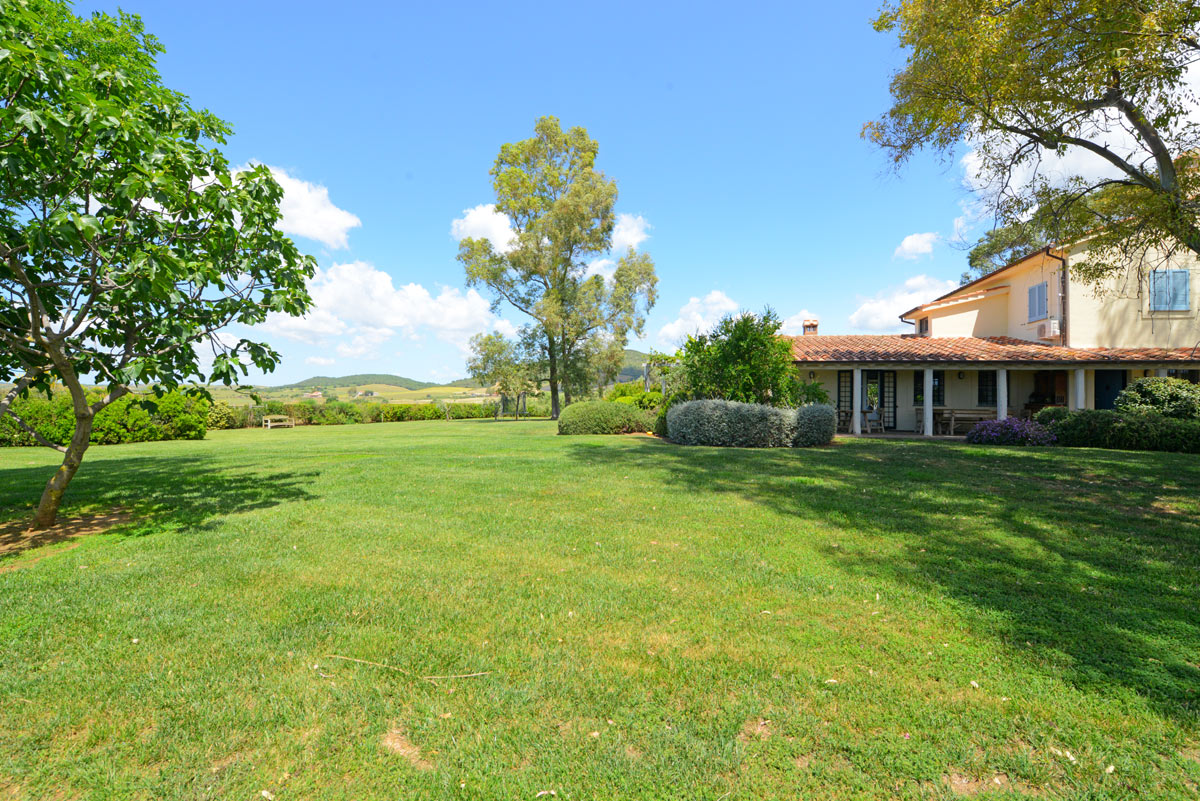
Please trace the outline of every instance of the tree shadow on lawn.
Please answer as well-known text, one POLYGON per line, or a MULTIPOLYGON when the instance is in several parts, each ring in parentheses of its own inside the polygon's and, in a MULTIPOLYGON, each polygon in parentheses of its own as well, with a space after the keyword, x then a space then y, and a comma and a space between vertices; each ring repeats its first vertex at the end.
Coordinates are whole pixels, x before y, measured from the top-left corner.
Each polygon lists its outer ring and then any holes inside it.
POLYGON ((1200 486, 1200 463, 1183 455, 1069 449, 979 448, 955 443, 857 442, 806 450, 762 450, 683 447, 652 439, 628 438, 623 448, 571 445, 567 452, 581 461, 636 466, 692 493, 730 493, 791 516, 826 521, 891 545, 875 548, 868 542, 820 549, 832 562, 853 573, 887 578, 951 597, 982 612, 979 624, 1077 687, 1099 690, 1129 688, 1150 700, 1164 714, 1194 722, 1200 707, 1200 518, 1195 511, 1195 488, 1200 486))
MULTIPOLYGON (((120 519, 112 530, 128 537, 174 529, 208 529, 213 517, 249 511, 312 498, 306 487, 317 471, 280 470, 272 472, 241 470, 205 457, 183 456, 108 458, 84 462, 67 491, 59 517, 61 521, 83 513, 111 513, 115 510, 128 511, 127 519, 120 519)), ((58 465, 0 469, 0 527, 17 531, 22 520, 29 521, 45 484, 58 465)), ((47 544, 38 538, 30 539, 33 545, 47 544)), ((8 556, 19 549, 8 549, 8 556)))

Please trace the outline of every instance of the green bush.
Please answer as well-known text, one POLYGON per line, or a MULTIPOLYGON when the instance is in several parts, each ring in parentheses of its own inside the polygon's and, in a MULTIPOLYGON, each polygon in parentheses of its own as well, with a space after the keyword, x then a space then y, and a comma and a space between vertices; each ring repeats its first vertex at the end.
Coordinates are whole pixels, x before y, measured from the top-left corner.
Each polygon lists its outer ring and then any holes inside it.
MULTIPOLYGON (((202 398, 171 392, 159 398, 127 395, 112 403, 94 417, 91 444, 117 444, 175 439, 202 439, 206 433, 209 404, 202 398)), ((73 434, 75 422, 71 400, 67 393, 59 391, 51 398, 33 396, 15 401, 12 410, 48 441, 61 445, 67 444, 73 434)), ((0 446, 25 446, 39 444, 7 415, 0 419, 0 446)), ((92 392, 92 398, 100 397, 98 392, 92 392)))
POLYGON ((792 444, 797 447, 808 447, 829 444, 836 434, 837 416, 835 408, 827 403, 814 403, 802 406, 796 410, 796 434, 792 444))
POLYGON ((622 395, 614 398, 605 399, 611 402, 620 403, 636 407, 638 398, 632 395, 622 395))
POLYGON ((695 445, 741 447, 790 447, 796 438, 797 413, 795 409, 711 399, 683 402, 672 407, 667 415, 667 426, 670 440, 679 444, 695 445))
POLYGON ((621 398, 629 397, 634 398, 640 397, 644 392, 643 382, 637 379, 632 381, 615 383, 604 395, 603 399, 607 401, 617 401, 621 398))
POLYGON ((292 418, 295 423, 299 425, 305 425, 312 424, 317 415, 318 405, 312 400, 303 400, 298 402, 284 404, 282 413, 292 418))
POLYGON ((687 387, 693 397, 719 399, 776 406, 792 406, 799 388, 790 339, 777 335, 782 321, 769 307, 760 315, 745 313, 726 316, 709 333, 688 337, 681 352, 680 364, 686 378, 687 387))
POLYGON ((344 401, 328 401, 315 410, 312 425, 335 425, 354 424, 362 422, 362 412, 360 406, 344 401))
POLYGON ((224 401, 217 400, 210 405, 206 420, 206 426, 208 430, 224 430, 236 427, 237 417, 232 407, 224 401))
POLYGON ((591 434, 623 434, 648 431, 651 426, 651 418, 646 412, 626 403, 605 401, 588 401, 569 405, 560 414, 558 422, 558 433, 566 435, 591 434))
POLYGON ((1041 409, 1034 416, 1034 420, 1041 425, 1048 427, 1068 417, 1071 413, 1067 407, 1059 406, 1049 406, 1041 409))
POLYGON ((1072 447, 1092 447, 1112 449, 1162 451, 1200 453, 1200 420, 1183 420, 1145 411, 1083 410, 1073 412, 1051 424, 1050 429, 1060 445, 1072 447))
POLYGON ((1115 401, 1115 409, 1124 412, 1154 412, 1169 418, 1188 420, 1200 419, 1200 386, 1178 378, 1162 377, 1150 377, 1138 379, 1120 392, 1115 401))
POLYGON ((654 434, 665 439, 669 437, 669 433, 667 423, 667 416, 671 407, 680 403, 686 402, 689 398, 685 392, 680 391, 672 394, 659 404, 655 418, 653 429, 654 434))

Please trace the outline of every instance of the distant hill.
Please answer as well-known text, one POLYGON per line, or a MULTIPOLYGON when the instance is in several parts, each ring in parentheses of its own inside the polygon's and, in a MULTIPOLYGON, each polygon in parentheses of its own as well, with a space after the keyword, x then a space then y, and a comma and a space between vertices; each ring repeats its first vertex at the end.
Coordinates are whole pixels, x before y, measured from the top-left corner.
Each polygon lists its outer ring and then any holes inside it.
POLYGON ((410 390, 419 390, 442 385, 435 382, 424 382, 405 377, 387 374, 358 374, 342 377, 317 376, 280 387, 285 389, 292 388, 326 387, 333 388, 346 387, 371 384, 383 384, 395 386, 410 390))
POLYGON ((631 349, 625 349, 622 370, 618 373, 617 381, 624 382, 643 378, 643 364, 648 358, 648 354, 631 349))

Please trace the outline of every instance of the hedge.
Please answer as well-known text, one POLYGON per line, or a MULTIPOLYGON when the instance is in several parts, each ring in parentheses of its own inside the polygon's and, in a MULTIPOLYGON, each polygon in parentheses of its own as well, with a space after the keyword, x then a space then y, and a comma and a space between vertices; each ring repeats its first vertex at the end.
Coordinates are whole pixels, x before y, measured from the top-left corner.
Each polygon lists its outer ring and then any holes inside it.
MULTIPOLYGON (((171 392, 159 398, 125 395, 95 415, 90 442, 94 444, 114 444, 181 439, 201 439, 205 437, 209 403, 204 399, 171 392)), ((14 401, 13 411, 47 440, 59 445, 67 445, 74 431, 75 421, 70 397, 64 390, 50 397, 34 396, 14 401)), ((0 417, 0 446, 29 446, 38 444, 34 438, 18 426, 9 415, 0 417)))
POLYGON ((1082 410, 1069 413, 1050 423, 1049 427, 1060 445, 1072 447, 1092 447, 1112 449, 1200 453, 1200 420, 1184 420, 1165 416, 1156 412, 1104 410, 1082 410))
POLYGON ((827 403, 813 403, 797 408, 796 436, 792 444, 797 447, 809 447, 828 444, 832 441, 836 433, 837 415, 835 408, 827 403))
POLYGON ((558 424, 558 433, 565 435, 594 434, 623 434, 649 431, 653 423, 652 414, 627 403, 612 401, 591 401, 571 404, 560 413, 558 424))
POLYGON ((677 444, 742 447, 789 447, 796 438, 797 414, 795 409, 723 400, 710 399, 690 401, 672 407, 667 416, 669 438, 677 444))

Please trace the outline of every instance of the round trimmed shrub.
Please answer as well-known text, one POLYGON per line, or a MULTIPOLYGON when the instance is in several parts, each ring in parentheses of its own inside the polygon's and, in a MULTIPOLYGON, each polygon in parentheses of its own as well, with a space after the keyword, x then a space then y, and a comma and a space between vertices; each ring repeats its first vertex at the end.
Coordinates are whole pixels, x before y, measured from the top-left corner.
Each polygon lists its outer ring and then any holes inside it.
POLYGON ((218 399, 212 403, 207 413, 206 426, 208 430, 224 430, 236 427, 237 422, 237 418, 232 407, 227 403, 218 399))
POLYGON ((836 434, 837 416, 835 408, 827 403, 815 403, 802 406, 796 410, 796 435, 792 444, 797 447, 809 447, 829 444, 836 434))
POLYGON ((1071 413, 1067 407, 1061 406, 1048 406, 1040 410, 1033 416, 1035 421, 1043 426, 1048 427, 1069 417, 1071 413))
POLYGON ((558 433, 566 435, 591 434, 623 434, 648 431, 652 421, 647 413, 630 404, 613 401, 591 401, 571 404, 560 413, 558 424, 558 433))
POLYGON ((1153 412, 1169 418, 1189 420, 1200 419, 1200 386, 1178 378, 1162 377, 1138 378, 1118 394, 1115 403, 1115 410, 1125 412, 1153 412))
POLYGON ((713 399, 690 401, 672 406, 666 415, 669 438, 677 444, 740 447, 786 447, 791 445, 796 436, 796 413, 794 409, 713 399))

